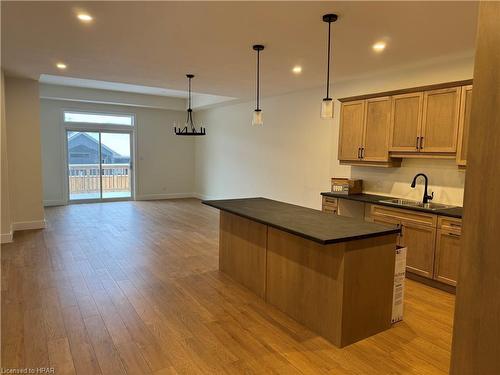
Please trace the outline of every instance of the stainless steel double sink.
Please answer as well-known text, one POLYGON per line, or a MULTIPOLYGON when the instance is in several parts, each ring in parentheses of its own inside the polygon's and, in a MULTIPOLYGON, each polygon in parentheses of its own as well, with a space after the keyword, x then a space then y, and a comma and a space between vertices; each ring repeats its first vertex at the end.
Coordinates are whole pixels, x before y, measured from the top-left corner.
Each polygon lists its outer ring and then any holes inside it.
POLYGON ((392 204, 396 206, 401 206, 421 208, 425 209, 434 210, 446 209, 450 208, 454 208, 455 206, 429 202, 424 204, 422 202, 405 199, 395 198, 396 199, 382 200, 381 199, 380 203, 392 204))

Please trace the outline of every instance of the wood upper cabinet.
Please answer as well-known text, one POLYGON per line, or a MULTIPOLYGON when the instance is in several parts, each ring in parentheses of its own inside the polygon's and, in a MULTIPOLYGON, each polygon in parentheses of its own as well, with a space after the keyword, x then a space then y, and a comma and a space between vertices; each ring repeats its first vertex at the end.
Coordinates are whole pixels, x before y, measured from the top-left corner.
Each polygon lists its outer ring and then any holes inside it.
POLYGON ((470 103, 472 86, 468 86, 472 80, 467 80, 399 90, 382 93, 338 99, 342 102, 340 125, 339 150, 339 161, 349 164, 360 164, 386 166, 399 166, 402 158, 456 158, 459 165, 464 166, 467 149, 467 138, 470 119, 470 103))
POLYGON ((390 138, 389 151, 395 151, 418 152, 418 137, 420 136, 422 119, 423 97, 423 92, 415 92, 417 93, 402 94, 393 96, 391 116, 390 138))
POLYGON ((344 161, 351 162, 379 164, 384 163, 389 164, 388 143, 389 139, 391 104, 391 97, 381 97, 364 100, 348 102, 342 103, 341 112, 339 143, 339 160, 344 161))
POLYGON ((457 146, 457 139, 459 119, 461 86, 424 92, 423 112, 419 148, 419 152, 446 153, 452 153, 456 152, 457 146))
POLYGON ((467 153, 467 146, 469 130, 470 122, 471 105, 472 95, 472 85, 462 87, 459 127, 457 150, 457 156, 456 160, 458 165, 462 167, 466 167, 467 153))
POLYGON ((436 228, 434 227, 423 225, 419 225, 403 221, 402 225, 401 246, 407 247, 407 270, 422 276, 429 278, 433 278, 436 228))
POLYGON ((339 153, 338 158, 341 160, 351 161, 360 159, 360 155, 363 139, 365 111, 365 100, 357 101, 342 103, 341 110, 339 144, 339 153))
POLYGON ((391 97, 380 97, 382 98, 367 99, 365 105, 365 116, 362 147, 361 154, 361 158, 365 161, 385 162, 389 160, 388 146, 390 126, 391 102, 391 97))

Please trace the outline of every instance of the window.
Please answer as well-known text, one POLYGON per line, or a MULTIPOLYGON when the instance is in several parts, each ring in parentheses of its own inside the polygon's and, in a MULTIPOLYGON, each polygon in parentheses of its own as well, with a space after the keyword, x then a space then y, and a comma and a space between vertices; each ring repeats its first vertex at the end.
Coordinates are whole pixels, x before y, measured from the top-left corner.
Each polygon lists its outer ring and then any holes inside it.
POLYGON ((134 117, 130 115, 100 114, 94 113, 72 112, 66 111, 64 113, 64 122, 75 123, 91 123, 104 124, 117 125, 134 126, 134 117))

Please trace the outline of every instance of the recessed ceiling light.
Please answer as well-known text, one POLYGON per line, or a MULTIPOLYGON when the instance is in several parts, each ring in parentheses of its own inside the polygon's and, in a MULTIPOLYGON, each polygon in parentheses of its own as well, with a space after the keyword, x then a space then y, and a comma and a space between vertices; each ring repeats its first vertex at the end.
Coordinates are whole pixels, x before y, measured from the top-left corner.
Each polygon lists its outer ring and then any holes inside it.
POLYGON ((376 42, 372 47, 374 51, 379 52, 383 51, 386 47, 386 43, 382 41, 378 42, 376 42))
POLYGON ((296 74, 300 74, 302 71, 302 67, 300 66, 294 66, 292 70, 292 72, 296 74))
POLYGON ((88 14, 84 13, 79 13, 77 16, 78 19, 83 22, 89 22, 93 20, 93 17, 88 14))
POLYGON ((56 66, 58 69, 62 69, 63 70, 67 68, 67 65, 63 63, 57 63, 56 66))

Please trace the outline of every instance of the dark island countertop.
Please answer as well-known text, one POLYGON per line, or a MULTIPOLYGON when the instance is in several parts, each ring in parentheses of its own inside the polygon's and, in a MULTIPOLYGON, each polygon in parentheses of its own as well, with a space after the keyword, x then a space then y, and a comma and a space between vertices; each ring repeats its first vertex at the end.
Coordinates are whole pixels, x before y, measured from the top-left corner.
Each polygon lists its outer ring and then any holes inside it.
POLYGON ((399 233, 400 229, 394 226, 377 224, 358 219, 329 214, 317 210, 259 197, 261 198, 251 198, 201 201, 204 204, 276 228, 322 244, 329 244, 399 233))
POLYGON ((449 208, 433 210, 419 207, 397 205, 383 202, 381 201, 392 199, 397 197, 360 193, 362 194, 353 194, 349 195, 336 193, 332 192, 322 192, 321 195, 326 196, 350 200, 363 202, 365 203, 376 204, 390 207, 416 211, 425 212, 437 215, 452 217, 457 218, 462 218, 462 214, 463 208, 458 206, 449 208))

